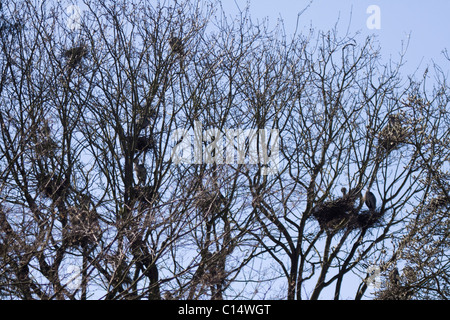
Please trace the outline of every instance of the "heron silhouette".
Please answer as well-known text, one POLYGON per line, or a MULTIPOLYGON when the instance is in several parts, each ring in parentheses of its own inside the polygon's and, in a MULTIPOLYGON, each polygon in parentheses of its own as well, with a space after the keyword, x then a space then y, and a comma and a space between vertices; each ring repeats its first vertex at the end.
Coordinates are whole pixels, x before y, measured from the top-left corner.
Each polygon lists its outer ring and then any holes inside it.
POLYGON ((376 207, 376 198, 374 194, 368 189, 366 192, 365 197, 365 203, 369 210, 374 210, 376 207))
POLYGON ((147 171, 144 165, 143 164, 139 164, 139 160, 136 158, 134 161, 134 169, 136 173, 136 175, 138 179, 138 184, 144 184, 146 180, 147 176, 147 171))

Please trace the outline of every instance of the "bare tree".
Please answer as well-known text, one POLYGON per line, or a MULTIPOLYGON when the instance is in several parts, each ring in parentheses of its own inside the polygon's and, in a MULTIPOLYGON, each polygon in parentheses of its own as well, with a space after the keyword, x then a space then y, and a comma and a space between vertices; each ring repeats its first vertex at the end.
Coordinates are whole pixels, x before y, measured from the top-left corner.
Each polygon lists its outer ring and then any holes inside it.
POLYGON ((448 186, 449 126, 445 74, 436 66, 441 81, 431 90, 425 87, 426 79, 404 78, 401 74, 402 61, 382 64, 376 41, 347 35, 341 37, 334 31, 287 36, 281 24, 270 30, 266 22, 256 24, 251 20, 248 8, 232 19, 217 8, 217 2, 158 3, 154 6, 144 1, 85 1, 78 25, 69 24, 65 4, 24 1, 2 6, 12 18, 2 24, 0 68, 1 73, 0 92, 0 295, 5 299, 235 299, 264 298, 302 299, 341 298, 347 280, 355 274, 363 279, 354 292, 355 300, 366 296, 370 275, 367 266, 378 265, 385 280, 377 298, 448 298, 448 186), (365 205, 364 191, 370 190, 377 201, 365 205))

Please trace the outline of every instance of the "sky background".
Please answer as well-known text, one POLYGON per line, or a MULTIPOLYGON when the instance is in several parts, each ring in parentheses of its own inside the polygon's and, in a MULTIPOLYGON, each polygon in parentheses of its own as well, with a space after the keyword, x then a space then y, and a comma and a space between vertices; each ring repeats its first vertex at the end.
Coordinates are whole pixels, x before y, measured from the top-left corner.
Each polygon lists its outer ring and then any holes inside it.
POLYGON ((446 48, 450 48, 450 0, 433 0, 429 1, 417 0, 309 0, 223 0, 223 9, 231 14, 238 12, 237 7, 243 9, 249 1, 252 19, 269 19, 270 26, 274 26, 279 18, 283 19, 287 34, 294 33, 296 25, 298 13, 308 7, 301 16, 299 20, 299 30, 308 32, 311 26, 317 31, 327 31, 333 28, 337 23, 338 35, 344 36, 348 29, 350 34, 360 33, 359 41, 370 35, 376 35, 380 45, 382 57, 386 63, 390 58, 394 61, 399 61, 399 54, 402 50, 402 43, 406 43, 409 35, 409 45, 405 56, 406 62, 402 72, 412 74, 418 69, 420 78, 427 66, 432 66, 434 62, 448 74, 450 63, 441 52, 446 48), (366 23, 371 14, 366 12, 370 5, 377 5, 380 9, 380 29, 369 29, 366 23))

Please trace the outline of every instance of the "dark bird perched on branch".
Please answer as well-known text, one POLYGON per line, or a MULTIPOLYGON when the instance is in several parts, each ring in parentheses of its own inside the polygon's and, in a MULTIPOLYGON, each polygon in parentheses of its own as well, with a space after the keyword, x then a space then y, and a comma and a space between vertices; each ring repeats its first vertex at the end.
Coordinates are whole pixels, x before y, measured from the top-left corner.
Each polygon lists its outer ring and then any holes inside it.
POLYGON ((36 140, 35 144, 34 149, 38 156, 46 156, 50 157, 54 156, 55 152, 59 145, 51 138, 51 130, 48 119, 39 119, 39 126, 36 131, 36 137, 35 135, 36 140))
POLYGON ((151 121, 151 117, 143 117, 140 121, 140 128, 141 130, 144 129, 150 125, 151 121))
POLYGON ((39 127, 38 130, 40 138, 47 138, 50 136, 51 132, 51 128, 50 128, 48 119, 44 119, 42 126, 39 127))
POLYGON ((365 229, 375 227, 380 225, 383 216, 385 212, 384 210, 376 210, 376 199, 373 193, 367 190, 364 199, 367 206, 370 210, 363 210, 360 212, 352 215, 348 223, 348 227, 350 230, 357 229, 365 229))
POLYGON ((173 37, 173 32, 171 32, 169 40, 169 44, 171 48, 173 53, 178 55, 179 57, 180 68, 181 72, 184 72, 184 45, 181 38, 174 36, 173 37))
POLYGON ((375 210, 376 206, 376 199, 374 194, 368 189, 366 192, 365 197, 365 203, 369 210, 375 210))
POLYGON ((400 284, 400 277, 399 272, 396 266, 390 273, 389 276, 390 283, 395 286, 399 286, 400 284))
POLYGON ((136 173, 136 175, 138 179, 138 184, 145 184, 145 183, 147 176, 147 171, 144 165, 143 164, 139 164, 139 160, 136 158, 134 161, 134 169, 136 173))
POLYGON ((147 103, 146 106, 142 111, 140 114, 138 121, 139 125, 139 130, 142 130, 149 126, 152 122, 152 120, 155 121, 158 115, 155 109, 150 106, 149 108, 147 103))

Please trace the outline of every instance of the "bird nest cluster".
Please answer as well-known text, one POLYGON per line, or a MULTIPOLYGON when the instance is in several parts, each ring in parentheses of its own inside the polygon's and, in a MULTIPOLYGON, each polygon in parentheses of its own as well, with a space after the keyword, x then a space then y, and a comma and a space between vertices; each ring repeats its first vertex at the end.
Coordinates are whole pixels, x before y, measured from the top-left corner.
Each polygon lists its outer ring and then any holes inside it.
POLYGON ((328 201, 321 204, 315 207, 313 211, 313 215, 318 222, 321 228, 328 231, 339 230, 343 228, 348 222, 351 215, 355 209, 353 200, 348 198, 340 198, 333 201, 328 201))
POLYGON ((83 45, 80 46, 74 47, 73 47, 64 51, 64 55, 67 59, 67 65, 71 68, 80 63, 83 57, 84 57, 88 54, 87 46, 83 45))
POLYGON ((199 190, 195 195, 195 203, 196 207, 206 214, 211 213, 217 213, 221 211, 223 207, 225 199, 222 194, 218 191, 203 190, 199 190))
POLYGON ((53 174, 39 173, 36 175, 37 181, 37 186, 40 192, 47 197, 52 199, 56 199, 62 196, 67 189, 68 191, 69 185, 66 180, 53 174))
POLYGON ((344 201, 337 201, 328 202, 321 205, 313 212, 313 215, 318 222, 321 228, 329 232, 335 232, 346 229, 351 230, 372 228, 378 226, 383 215, 382 211, 376 210, 364 210, 358 213, 357 209, 352 206, 351 207, 344 201))
POLYGON ((315 207, 312 214, 319 224, 321 228, 330 233, 338 232, 345 229, 349 230, 366 229, 378 226, 383 215, 383 211, 372 209, 359 211, 355 206, 355 202, 359 195, 358 193, 354 195, 345 195, 342 197, 332 201, 325 202, 315 207))
POLYGON ((142 206, 147 207, 151 206, 158 201, 158 193, 156 192, 155 191, 153 186, 135 186, 132 191, 134 199, 135 199, 140 202, 142 206))
POLYGON ((366 229, 376 227, 381 225, 381 219, 384 213, 380 210, 364 210, 356 214, 355 212, 351 214, 346 225, 349 230, 360 229, 366 229))
POLYGON ((127 137, 126 137, 128 145, 133 147, 131 148, 138 151, 147 152, 156 148, 156 143, 152 136, 139 136, 135 138, 131 136, 127 137))
POLYGON ((69 246, 75 247, 78 246, 84 246, 97 243, 101 235, 101 231, 95 211, 87 210, 83 210, 75 208, 70 208, 68 214, 69 212, 69 221, 63 230, 63 237, 69 246))
POLYGON ((387 126, 382 129, 378 137, 378 145, 388 152, 389 152, 399 147, 403 143, 405 143, 409 135, 408 130, 402 124, 402 119, 400 115, 393 115, 389 117, 387 126))
POLYGON ((37 142, 35 145, 35 151, 37 155, 42 156, 53 156, 58 146, 58 144, 50 138, 47 139, 42 141, 37 142))

